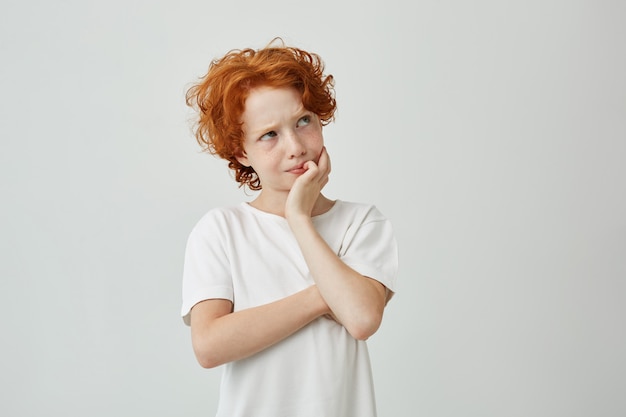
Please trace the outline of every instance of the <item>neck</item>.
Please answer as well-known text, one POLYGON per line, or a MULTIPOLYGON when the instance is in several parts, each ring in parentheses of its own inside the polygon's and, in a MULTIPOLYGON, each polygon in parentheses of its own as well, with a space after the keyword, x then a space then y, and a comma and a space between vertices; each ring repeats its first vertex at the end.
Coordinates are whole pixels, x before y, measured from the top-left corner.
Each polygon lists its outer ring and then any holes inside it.
MULTIPOLYGON (((270 196, 262 192, 249 204, 253 207, 259 210, 280 216, 285 218, 285 206, 288 194, 280 195, 273 194, 270 196)), ((320 193, 313 208, 311 215, 313 217, 327 212, 334 205, 334 201, 329 199, 320 193)))

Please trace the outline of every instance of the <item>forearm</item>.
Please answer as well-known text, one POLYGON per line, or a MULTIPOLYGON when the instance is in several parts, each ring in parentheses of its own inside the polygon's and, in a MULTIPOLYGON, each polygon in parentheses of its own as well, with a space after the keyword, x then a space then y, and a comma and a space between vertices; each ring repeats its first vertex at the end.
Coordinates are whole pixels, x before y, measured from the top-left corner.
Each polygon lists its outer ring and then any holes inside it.
POLYGON ((289 224, 297 240, 307 264, 320 293, 336 318, 355 338, 364 340, 373 334, 380 325, 385 304, 385 295, 386 289, 381 284, 358 273, 343 262, 332 250, 315 229, 310 217, 301 216, 289 218, 289 224))
POLYGON ((264 305, 226 314, 219 317, 213 318, 208 314, 202 314, 200 304, 197 312, 192 311, 192 340, 197 359, 203 367, 209 368, 248 357, 265 349, 286 338, 322 315, 326 314, 330 311, 316 287, 311 287, 280 300, 264 305))

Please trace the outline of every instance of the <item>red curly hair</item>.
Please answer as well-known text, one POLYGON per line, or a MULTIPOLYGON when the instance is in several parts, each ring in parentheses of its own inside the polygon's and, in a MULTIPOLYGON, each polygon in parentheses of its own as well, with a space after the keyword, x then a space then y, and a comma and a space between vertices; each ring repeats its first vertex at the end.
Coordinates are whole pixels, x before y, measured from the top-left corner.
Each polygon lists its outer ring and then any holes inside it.
POLYGON ((251 90, 260 86, 279 88, 292 87, 301 92, 303 107, 317 114, 323 125, 327 125, 333 120, 336 107, 333 76, 324 74, 324 63, 317 54, 286 46, 282 43, 278 46, 273 46, 276 39, 264 48, 257 50, 250 49, 232 50, 223 57, 212 61, 206 74, 198 83, 189 88, 186 94, 186 104, 196 110, 198 115, 194 131, 195 136, 203 150, 227 160, 229 169, 234 170, 235 178, 240 187, 246 185, 252 190, 258 190, 262 188, 259 177, 252 167, 245 166, 237 161, 237 156, 244 155, 243 142, 243 132, 241 118, 245 108, 245 102, 251 90))

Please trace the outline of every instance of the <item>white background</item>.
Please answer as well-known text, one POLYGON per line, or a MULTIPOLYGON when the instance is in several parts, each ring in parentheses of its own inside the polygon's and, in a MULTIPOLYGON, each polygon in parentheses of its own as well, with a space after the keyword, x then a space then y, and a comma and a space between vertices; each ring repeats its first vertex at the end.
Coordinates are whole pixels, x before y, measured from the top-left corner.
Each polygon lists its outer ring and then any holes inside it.
POLYGON ((621 1, 286 1, 2 1, 0 8, 0 225, 1 415, 6 416, 211 416, 215 411, 220 370, 202 370, 193 359, 188 331, 179 316, 182 258, 187 234, 201 215, 211 207, 250 199, 236 186, 223 162, 200 152, 191 133, 183 92, 206 71, 209 61, 233 48, 262 47, 274 37, 320 54, 336 79, 338 120, 324 131, 333 165, 328 197, 375 203, 395 224, 401 251, 399 288, 380 331, 370 339, 380 417, 515 416, 626 416, 626 186, 626 8, 621 1))

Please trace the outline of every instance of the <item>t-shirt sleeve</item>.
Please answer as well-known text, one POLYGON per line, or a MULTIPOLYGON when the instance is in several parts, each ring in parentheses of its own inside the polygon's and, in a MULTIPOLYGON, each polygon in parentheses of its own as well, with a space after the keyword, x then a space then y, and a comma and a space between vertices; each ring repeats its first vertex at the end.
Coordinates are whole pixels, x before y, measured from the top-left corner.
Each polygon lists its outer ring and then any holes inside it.
POLYGON ((224 242, 223 235, 218 222, 206 215, 194 228, 188 238, 185 253, 183 273, 182 300, 181 314, 185 324, 190 326, 190 313, 193 306, 199 302, 210 299, 225 299, 233 301, 233 289, 229 262, 224 242))
POLYGON ((380 282, 394 293, 396 289, 396 279, 398 268, 398 247, 394 232, 390 221, 373 207, 370 215, 357 225, 353 225, 352 230, 347 233, 342 252, 340 256, 343 262, 361 274, 380 282))

